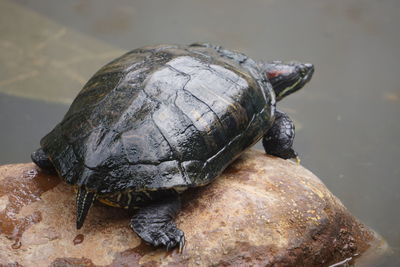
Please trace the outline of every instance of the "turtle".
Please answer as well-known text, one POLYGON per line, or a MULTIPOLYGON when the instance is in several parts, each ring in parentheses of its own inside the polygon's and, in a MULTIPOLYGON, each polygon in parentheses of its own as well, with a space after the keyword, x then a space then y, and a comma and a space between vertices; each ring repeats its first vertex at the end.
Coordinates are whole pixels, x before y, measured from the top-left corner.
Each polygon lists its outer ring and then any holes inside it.
POLYGON ((266 153, 285 159, 297 158, 297 154, 292 148, 295 132, 293 121, 283 112, 276 109, 276 102, 303 87, 312 77, 314 70, 313 64, 294 61, 256 61, 242 53, 207 43, 196 43, 189 45, 173 45, 165 44, 134 49, 105 65, 90 78, 73 102, 61 122, 40 140, 40 148, 31 154, 32 161, 44 170, 56 172, 64 181, 76 188, 76 228, 80 229, 94 201, 98 200, 108 205, 124 208, 133 211, 129 226, 141 239, 155 247, 178 248, 181 252, 185 244, 184 232, 176 226, 174 220, 181 207, 180 195, 187 189, 207 185, 220 175, 224 169, 250 147, 262 139, 266 153))

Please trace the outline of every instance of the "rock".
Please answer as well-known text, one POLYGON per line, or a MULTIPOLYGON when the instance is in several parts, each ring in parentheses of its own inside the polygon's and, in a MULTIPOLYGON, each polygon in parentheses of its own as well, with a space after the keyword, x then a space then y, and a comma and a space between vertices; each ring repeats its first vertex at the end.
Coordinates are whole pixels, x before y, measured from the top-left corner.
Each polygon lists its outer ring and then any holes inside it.
POLYGON ((154 249, 143 242, 128 228, 129 216, 126 211, 97 203, 91 210, 82 229, 75 230, 75 195, 73 187, 67 185, 58 178, 42 172, 32 163, 0 166, 0 265, 19 266, 159 266, 253 265, 296 266, 323 266, 349 259, 364 252, 376 238, 374 233, 354 218, 328 190, 321 181, 309 171, 293 162, 269 156, 251 149, 233 164, 211 185, 184 193, 183 209, 176 220, 179 227, 185 232, 187 243, 182 255, 175 250, 167 252, 163 249, 154 249))

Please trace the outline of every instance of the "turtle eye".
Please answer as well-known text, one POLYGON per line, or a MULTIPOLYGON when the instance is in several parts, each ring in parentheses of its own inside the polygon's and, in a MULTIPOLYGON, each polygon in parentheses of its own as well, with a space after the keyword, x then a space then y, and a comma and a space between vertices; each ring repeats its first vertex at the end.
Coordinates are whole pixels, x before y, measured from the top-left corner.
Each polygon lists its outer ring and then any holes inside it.
POLYGON ((296 66, 297 71, 298 75, 302 78, 306 76, 307 74, 307 72, 305 68, 301 66, 296 66))

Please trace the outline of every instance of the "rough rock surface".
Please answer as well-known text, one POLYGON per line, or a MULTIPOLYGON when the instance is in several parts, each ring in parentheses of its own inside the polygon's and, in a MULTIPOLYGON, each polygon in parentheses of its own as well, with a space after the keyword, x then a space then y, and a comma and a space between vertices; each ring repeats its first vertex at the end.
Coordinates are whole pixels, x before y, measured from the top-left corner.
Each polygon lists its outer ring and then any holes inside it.
POLYGON ((183 253, 179 254, 176 250, 167 252, 162 249, 154 249, 143 243, 128 227, 129 215, 123 210, 97 204, 91 210, 82 229, 75 230, 75 199, 74 189, 64 183, 58 178, 44 173, 31 163, 0 166, 0 266, 159 266, 203 266, 210 265, 227 266, 231 265, 322 266, 341 261, 365 251, 374 237, 373 232, 358 222, 311 172, 293 162, 271 157, 257 151, 249 151, 233 164, 211 185, 185 193, 183 208, 177 219, 178 226, 185 232, 187 243, 183 253))

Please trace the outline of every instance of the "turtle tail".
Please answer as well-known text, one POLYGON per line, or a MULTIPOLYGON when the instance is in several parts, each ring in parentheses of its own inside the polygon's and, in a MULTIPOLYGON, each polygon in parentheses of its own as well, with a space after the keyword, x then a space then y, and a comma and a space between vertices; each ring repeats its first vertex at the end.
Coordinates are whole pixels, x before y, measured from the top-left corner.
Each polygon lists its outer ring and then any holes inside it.
POLYGON ((42 148, 39 148, 31 154, 31 158, 34 163, 42 169, 43 169, 49 172, 55 172, 55 169, 52 163, 42 148))
POLYGON ((77 230, 78 229, 80 229, 83 225, 85 219, 91 206, 96 198, 96 193, 87 191, 84 187, 79 187, 77 194, 76 201, 77 208, 76 213, 77 218, 76 223, 77 230))

